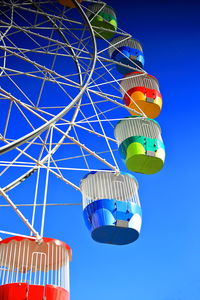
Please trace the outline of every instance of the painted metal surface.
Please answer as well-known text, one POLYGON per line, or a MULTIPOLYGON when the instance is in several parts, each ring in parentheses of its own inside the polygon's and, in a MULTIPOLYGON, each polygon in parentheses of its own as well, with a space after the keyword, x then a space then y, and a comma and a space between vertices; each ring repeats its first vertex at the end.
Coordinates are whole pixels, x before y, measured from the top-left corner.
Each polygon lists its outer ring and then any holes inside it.
POLYGON ((101 4, 96 3, 89 6, 88 9, 87 15, 89 19, 90 21, 91 19, 91 24, 93 27, 95 34, 97 38, 105 39, 109 39, 113 37, 117 29, 117 22, 116 15, 113 9, 109 6, 108 5, 104 6, 101 4))
POLYGON ((159 172, 163 167, 165 159, 165 149, 164 144, 162 140, 160 126, 156 121, 149 119, 144 119, 137 117, 127 118, 119 122, 118 123, 115 128, 115 135, 118 141, 119 147, 119 152, 128 170, 135 172, 146 174, 153 174, 159 172))
POLYGON ((16 300, 14 299, 21 300, 69 300, 69 295, 68 291, 60 287, 55 286, 51 285, 42 286, 34 285, 30 285, 26 283, 11 283, 13 284, 8 284, 1 286, 0 287, 0 300, 16 300))
POLYGON ((69 262, 71 259, 71 251, 70 247, 60 240, 49 238, 44 238, 38 241, 33 238, 28 238, 17 236, 8 238, 0 242, 0 300, 62 300, 69 300, 69 262))
POLYGON ((117 64, 116 65, 118 72, 125 75, 131 72, 133 72, 133 69, 130 69, 130 67, 135 69, 135 71, 140 71, 144 66, 144 56, 142 47, 139 41, 135 39, 119 36, 111 40, 111 46, 108 50, 109 54, 110 57, 117 62, 123 63, 123 64, 127 65, 127 67, 117 64))
POLYGON ((113 199, 101 199, 103 200, 98 200, 91 203, 84 209, 83 213, 85 222, 88 228, 91 232, 91 235, 94 240, 98 242, 103 243, 119 245, 128 244, 135 241, 139 236, 142 220, 142 216, 141 207, 137 204, 129 202, 117 201, 113 199))
MULTIPOLYGON (((58 2, 62 5, 72 8, 76 7, 72 0, 58 0, 58 2)), ((78 3, 81 3, 83 1, 81 0, 77 0, 78 3)))
POLYGON ((121 173, 117 175, 111 172, 101 171, 97 172, 90 172, 81 180, 81 188, 83 199, 83 214, 86 225, 91 233, 92 238, 97 242, 110 244, 121 245, 133 242, 138 238, 140 232, 142 216, 138 193, 138 185, 133 175, 126 173, 121 173))
POLYGON ((143 74, 140 72, 132 72, 127 74, 122 78, 121 83, 121 92, 123 96, 124 102, 127 106, 135 110, 136 112, 131 112, 132 115, 137 115, 137 112, 143 112, 147 117, 152 119, 156 118, 160 114, 162 107, 162 97, 159 88, 158 82, 156 78, 148 74, 143 74))

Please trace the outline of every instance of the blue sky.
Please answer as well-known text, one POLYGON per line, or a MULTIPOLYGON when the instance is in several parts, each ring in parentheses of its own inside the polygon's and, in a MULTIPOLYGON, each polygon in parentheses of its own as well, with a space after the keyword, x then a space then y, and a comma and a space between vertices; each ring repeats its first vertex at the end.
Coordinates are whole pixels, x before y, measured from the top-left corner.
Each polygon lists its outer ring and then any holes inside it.
MULTIPOLYGON (((59 207, 47 207, 48 220, 45 230, 46 236, 58 238, 69 244, 73 251, 73 259, 71 265, 71 300, 122 300, 200 300, 200 241, 199 237, 200 225, 199 169, 200 165, 198 157, 200 148, 199 131, 199 76, 200 62, 198 58, 200 51, 200 30, 199 13, 200 5, 198 1, 189 1, 185 3, 181 1, 146 1, 134 2, 130 0, 123 1, 115 0, 108 0, 107 3, 115 9, 117 14, 119 27, 130 33, 142 43, 145 56, 145 70, 158 78, 163 98, 163 108, 161 114, 157 119, 161 126, 167 153, 165 167, 161 172, 154 175, 135 175, 139 183, 139 192, 143 213, 143 223, 140 237, 135 243, 124 246, 115 246, 98 244, 91 239, 83 220, 81 206, 70 206, 63 209, 59 207)), ((51 181, 54 185, 50 196, 53 202, 81 202, 81 195, 70 187, 61 185, 59 181, 55 178, 51 181)), ((23 184, 18 190, 19 195, 23 194, 24 202, 29 203, 33 192, 32 185, 23 192, 23 184)), ((14 220, 14 215, 8 211, 7 218, 14 220)), ((9 195, 16 195, 14 189, 9 195)))

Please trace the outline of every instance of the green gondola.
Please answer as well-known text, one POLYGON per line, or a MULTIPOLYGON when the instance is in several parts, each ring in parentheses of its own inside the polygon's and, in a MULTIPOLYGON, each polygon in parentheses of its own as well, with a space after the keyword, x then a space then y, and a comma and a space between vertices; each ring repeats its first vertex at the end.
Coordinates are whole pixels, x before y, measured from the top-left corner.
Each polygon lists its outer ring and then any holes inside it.
POLYGON ((117 29, 117 22, 116 15, 114 11, 110 6, 96 3, 97 4, 93 4, 88 7, 87 15, 93 27, 96 37, 103 39, 109 39, 113 37, 117 29))
POLYGON ((165 150, 161 135, 160 125, 154 120, 148 118, 134 117, 130 117, 124 119, 117 123, 115 130, 115 136, 118 142, 119 146, 119 151, 122 158, 125 163, 127 168, 131 171, 146 174, 153 174, 159 172, 162 168, 164 164, 165 156, 165 150))

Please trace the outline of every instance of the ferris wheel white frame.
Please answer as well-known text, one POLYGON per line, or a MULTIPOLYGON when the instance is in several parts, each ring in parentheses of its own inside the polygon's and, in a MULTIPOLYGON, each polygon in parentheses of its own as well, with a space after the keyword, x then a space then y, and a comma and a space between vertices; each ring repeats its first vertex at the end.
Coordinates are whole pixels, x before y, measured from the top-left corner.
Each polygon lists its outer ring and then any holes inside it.
MULTIPOLYGON (((82 7, 76 0, 72 0, 82 16, 90 32, 94 51, 92 55, 93 59, 89 75, 86 82, 81 88, 79 93, 68 106, 64 108, 61 112, 53 117, 48 121, 43 118, 44 123, 43 125, 15 141, 12 142, 0 148, 0 154, 3 154, 16 148, 19 152, 23 151, 17 147, 29 141, 33 141, 43 132, 47 130, 53 134, 53 130, 56 130, 62 134, 62 137, 57 145, 53 147, 51 142, 48 149, 50 149, 47 155, 38 163, 36 161, 35 165, 21 176, 7 185, 0 189, 0 193, 37 238, 40 239, 43 234, 43 229, 41 230, 42 234, 39 234, 23 215, 7 194, 11 190, 29 177, 41 167, 46 168, 48 174, 50 172, 76 189, 80 191, 80 188, 56 172, 49 166, 50 158, 57 150, 65 139, 67 138, 94 157, 103 162, 108 167, 116 173, 120 173, 118 167, 116 167, 117 163, 114 165, 108 162, 77 139, 76 139, 68 134, 74 125, 75 120, 79 111, 82 96, 86 92, 91 99, 90 93, 95 94, 104 99, 120 107, 127 109, 125 105, 116 100, 122 99, 118 96, 114 96, 92 88, 97 86, 92 78, 92 76, 95 71, 97 60, 101 64, 104 62, 112 64, 114 60, 100 56, 101 53, 109 48, 109 46, 101 51, 98 51, 96 41, 95 32, 95 28, 92 27, 89 20, 82 7), (66 113, 77 103, 76 109, 72 119, 66 132, 60 129, 56 124, 59 120, 62 120, 66 113), (43 164, 47 161, 47 165, 43 164), (88 85, 93 82, 93 85, 88 85)), ((109 84, 115 83, 120 86, 120 79, 116 79, 112 74, 108 67, 104 66, 106 72, 111 76, 112 80, 110 80, 109 84)), ((95 133, 96 134, 103 137, 107 140, 117 141, 107 136, 103 129, 103 134, 95 133)), ((76 58, 75 61, 80 72, 80 66, 78 61, 76 58)), ((98 112, 96 112, 100 125, 101 122, 98 112)), ((124 33, 125 39, 131 36, 124 33)), ((104 82, 97 87, 106 85, 106 83, 104 82)), ((145 117, 144 113, 141 110, 141 116, 145 117)), ((126 66, 123 64, 118 62, 113 63, 126 66)), ((80 86, 82 82, 82 78, 80 74, 80 86)), ((5 96, 6 90, 1 90, 5 96)), ((30 108, 26 104, 26 109, 30 110, 30 108)), ((72 54, 74 57, 73 48, 71 48, 72 54)), ((128 108, 130 112, 135 110, 128 108)), ((44 208, 46 205, 46 199, 44 202, 44 208)), ((147 74, 144 70, 142 74, 147 74)), ((105 2, 98 1, 96 2, 104 3, 105 2)), ((33 3, 33 1, 29 0, 29 2, 33 3)), ((81 127, 81 123, 77 126, 81 127)), ((95 3, 96 1, 90 1, 95 3)), ((93 104, 94 112, 95 108, 93 104)), ((32 113, 36 114, 38 113, 34 112, 32 113)))

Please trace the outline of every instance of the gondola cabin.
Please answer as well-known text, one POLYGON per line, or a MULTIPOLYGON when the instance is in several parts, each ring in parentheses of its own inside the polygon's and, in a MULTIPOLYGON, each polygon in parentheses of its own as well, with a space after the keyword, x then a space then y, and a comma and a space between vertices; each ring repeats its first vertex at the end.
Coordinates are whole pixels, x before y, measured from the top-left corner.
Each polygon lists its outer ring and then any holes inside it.
POLYGON ((158 82, 156 78, 148 74, 140 72, 131 72, 123 77, 121 81, 121 92, 126 106, 135 110, 135 112, 129 112, 133 115, 136 115, 144 113, 147 117, 153 119, 157 117, 160 113, 162 106, 162 97, 159 88, 158 82))
MULTIPOLYGON (((60 4, 70 8, 72 8, 76 7, 73 2, 72 0, 58 0, 58 1, 60 4)), ((78 3, 81 3, 83 1, 81 0, 77 0, 78 3)))
POLYGON ((130 117, 124 119, 117 123, 114 132, 116 138, 118 142, 119 148, 119 152, 128 170, 135 172, 146 174, 153 174, 159 172, 162 168, 164 164, 165 156, 165 150, 161 135, 161 130, 159 124, 155 121, 151 119, 136 117, 130 117))
POLYGON ((113 9, 109 6, 104 4, 96 3, 91 5, 90 5, 86 13, 93 27, 96 37, 107 40, 113 37, 117 29, 117 22, 116 15, 113 9))
POLYGON ((135 241, 139 236, 142 219, 142 214, 138 194, 138 185, 136 179, 131 175, 127 173, 121 173, 117 175, 111 172, 105 171, 100 171, 96 172, 90 172, 82 179, 80 188, 82 193, 83 201, 83 211, 84 219, 93 239, 98 242, 102 243, 118 245, 128 244, 135 241))
POLYGON ((61 241, 49 238, 43 238, 41 244, 30 238, 18 237, 12 237, 1 241, 0 244, 0 283, 1 281, 0 290, 0 300, 69 300, 69 263, 71 259, 71 251, 70 247, 61 241))
POLYGON ((111 45, 108 50, 110 58, 117 62, 122 64, 116 64, 116 67, 119 73, 124 74, 124 75, 131 72, 140 70, 143 68, 144 64, 144 56, 142 47, 140 43, 140 42, 135 39, 131 38, 128 38, 124 36, 119 36, 111 40, 111 45), (122 65, 127 65, 125 66, 122 65))

